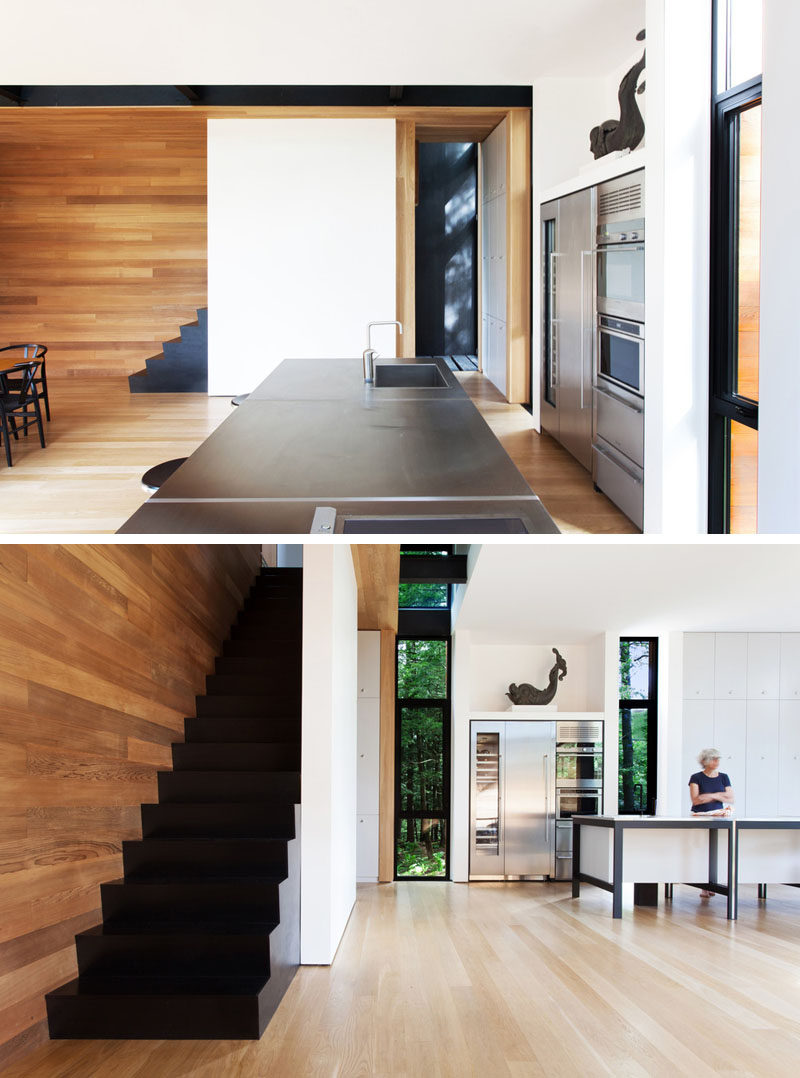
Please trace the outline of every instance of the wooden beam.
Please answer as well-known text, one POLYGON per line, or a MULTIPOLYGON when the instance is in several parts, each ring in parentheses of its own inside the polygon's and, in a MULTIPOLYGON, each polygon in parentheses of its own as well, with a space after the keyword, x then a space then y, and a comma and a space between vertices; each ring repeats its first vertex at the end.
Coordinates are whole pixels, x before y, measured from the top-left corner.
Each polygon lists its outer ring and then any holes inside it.
POLYGON ((375 630, 390 629, 396 633, 398 621, 398 599, 400 552, 399 544, 352 544, 351 549, 358 589, 358 630, 375 630))
POLYGON ((380 883, 392 882, 394 878, 395 762, 395 704, 396 700, 395 669, 396 632, 390 629, 382 629, 380 655, 380 737, 379 760, 379 862, 378 879, 380 883))
POLYGON ((507 118, 507 397, 509 403, 523 403, 530 400, 531 384, 531 159, 530 111, 526 110, 509 110, 507 118))
POLYGON ((396 276, 396 317, 403 325, 403 334, 397 334, 397 356, 402 357, 412 357, 416 355, 415 303, 415 244, 416 156, 415 121, 398 121, 396 125, 396 169, 397 181, 396 248, 397 271, 396 276))

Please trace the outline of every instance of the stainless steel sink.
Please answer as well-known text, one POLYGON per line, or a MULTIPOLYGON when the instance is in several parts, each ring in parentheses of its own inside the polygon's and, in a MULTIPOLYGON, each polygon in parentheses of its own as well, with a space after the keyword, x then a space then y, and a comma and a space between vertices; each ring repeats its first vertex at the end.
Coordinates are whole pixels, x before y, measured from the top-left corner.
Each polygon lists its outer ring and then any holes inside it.
POLYGON ((374 369, 374 387, 381 388, 407 387, 412 388, 448 388, 448 383, 435 363, 403 364, 376 363, 374 369))

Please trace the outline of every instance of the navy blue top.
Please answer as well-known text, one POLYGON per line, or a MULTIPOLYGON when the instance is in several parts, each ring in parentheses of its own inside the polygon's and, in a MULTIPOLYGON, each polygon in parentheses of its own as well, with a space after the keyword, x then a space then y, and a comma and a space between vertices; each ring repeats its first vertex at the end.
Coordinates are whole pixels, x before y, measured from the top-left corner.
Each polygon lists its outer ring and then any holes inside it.
MULTIPOLYGON (((715 777, 708 777, 703 770, 692 775, 689 780, 689 784, 695 783, 699 786, 699 794, 722 792, 731 785, 728 775, 721 772, 715 777)), ((718 810, 724 807, 724 803, 716 800, 691 807, 693 812, 706 812, 718 810)))

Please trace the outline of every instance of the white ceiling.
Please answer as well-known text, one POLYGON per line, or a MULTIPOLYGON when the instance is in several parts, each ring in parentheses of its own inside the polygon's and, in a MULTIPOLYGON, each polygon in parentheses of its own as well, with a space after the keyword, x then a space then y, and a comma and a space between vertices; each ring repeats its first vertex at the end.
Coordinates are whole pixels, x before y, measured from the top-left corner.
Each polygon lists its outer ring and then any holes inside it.
POLYGON ((628 635, 678 631, 800 631, 800 545, 789 543, 741 543, 731 540, 685 544, 648 543, 644 541, 571 543, 562 538, 559 542, 526 545, 484 544, 479 551, 457 619, 456 628, 473 630, 476 642, 549 644, 553 639, 576 643, 608 630, 628 635))
POLYGON ((617 69, 636 50, 635 35, 644 25, 644 0, 421 0, 293 0, 139 0, 134 4, 111 3, 107 0, 39 0, 32 4, 5 4, 3 78, 4 85, 59 84, 205 84, 528 85, 543 75, 604 75, 617 69))

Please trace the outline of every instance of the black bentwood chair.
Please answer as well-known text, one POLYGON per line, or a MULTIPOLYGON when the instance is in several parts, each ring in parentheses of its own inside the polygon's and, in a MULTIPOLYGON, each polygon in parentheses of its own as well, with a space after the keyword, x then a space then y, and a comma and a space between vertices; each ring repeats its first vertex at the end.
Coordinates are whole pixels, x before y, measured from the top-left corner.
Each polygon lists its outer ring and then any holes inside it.
POLYGON ((38 428, 41 447, 45 448, 42 418, 36 382, 40 364, 38 360, 20 363, 9 369, 0 371, 0 420, 8 467, 12 466, 10 443, 11 433, 18 440, 17 422, 21 423, 24 434, 27 438, 28 427, 35 423, 38 428))
MULTIPOLYGON (((0 348, 0 353, 11 352, 20 357, 21 361, 41 360, 41 365, 35 381, 36 391, 39 399, 44 401, 47 420, 51 420, 46 374, 46 368, 45 357, 48 350, 46 346, 34 344, 13 344, 0 348)), ((17 387, 12 387, 15 392, 17 387)))

